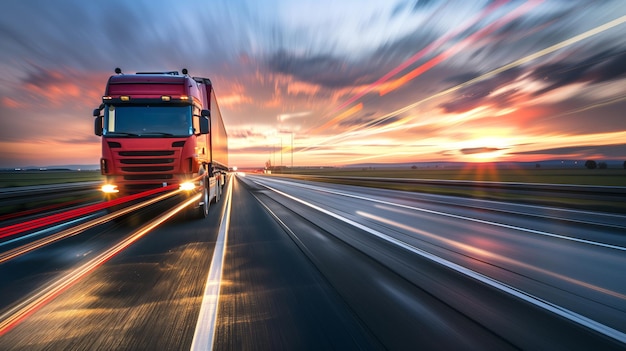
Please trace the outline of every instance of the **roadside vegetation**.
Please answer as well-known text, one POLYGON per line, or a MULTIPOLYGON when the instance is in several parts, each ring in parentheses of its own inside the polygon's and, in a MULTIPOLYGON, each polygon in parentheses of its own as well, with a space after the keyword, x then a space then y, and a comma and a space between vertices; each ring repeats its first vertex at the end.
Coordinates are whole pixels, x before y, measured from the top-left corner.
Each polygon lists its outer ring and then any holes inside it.
MULTIPOLYGON (((45 185, 82 182, 102 181, 102 177, 99 171, 46 170, 25 170, 23 171, 4 171, 0 172, 0 189, 15 187, 45 185)), ((77 194, 69 193, 63 196, 53 198, 41 199, 35 197, 22 203, 2 203, 0 200, 0 222, 18 216, 24 216, 30 214, 54 211, 63 208, 100 200, 101 196, 99 192, 95 191, 92 193, 83 193, 77 194)))
POLYGON ((530 194, 502 189, 490 189, 466 187, 451 187, 443 185, 429 185, 382 181, 378 182, 374 181, 340 178, 346 177, 397 178, 500 182, 558 184, 622 187, 626 187, 626 169, 502 169, 477 165, 470 168, 449 169, 439 168, 408 169, 376 169, 372 168, 364 169, 333 168, 319 169, 284 169, 280 172, 273 172, 274 175, 287 176, 303 179, 341 184, 373 187, 404 191, 419 192, 441 195, 457 196, 509 202, 533 204, 607 212, 626 213, 626 202, 621 201, 617 198, 603 196, 579 198, 566 193, 551 192, 530 194))
POLYGON ((362 168, 301 168, 274 170, 273 174, 291 174, 331 176, 366 177, 393 178, 432 179, 481 181, 528 183, 616 186, 626 186, 626 169, 608 168, 601 169, 575 168, 552 169, 544 168, 520 168, 516 169, 510 168, 499 168, 492 165, 477 164, 464 168, 420 168, 410 169, 362 168))
POLYGON ((6 171, 0 172, 0 188, 23 186, 43 185, 80 182, 97 181, 101 181, 102 177, 99 171, 81 171, 63 170, 59 171, 55 170, 33 170, 31 171, 6 171))

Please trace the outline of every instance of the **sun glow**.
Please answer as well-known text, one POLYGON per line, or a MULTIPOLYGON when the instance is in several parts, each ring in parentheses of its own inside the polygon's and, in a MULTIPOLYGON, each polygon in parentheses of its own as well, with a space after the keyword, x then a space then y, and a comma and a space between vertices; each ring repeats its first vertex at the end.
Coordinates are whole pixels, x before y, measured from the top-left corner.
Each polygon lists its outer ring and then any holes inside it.
POLYGON ((488 137, 481 137, 462 143, 459 149, 461 153, 468 161, 483 162, 501 160, 502 158, 506 158, 509 151, 512 147, 513 142, 510 138, 495 136, 490 136, 488 137))

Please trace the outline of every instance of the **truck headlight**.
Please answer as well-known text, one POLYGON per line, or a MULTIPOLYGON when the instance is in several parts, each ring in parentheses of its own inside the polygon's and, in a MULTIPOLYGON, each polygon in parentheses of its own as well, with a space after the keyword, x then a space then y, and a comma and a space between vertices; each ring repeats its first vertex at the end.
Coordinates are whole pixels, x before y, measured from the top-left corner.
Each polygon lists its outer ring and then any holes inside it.
POLYGON ((194 183, 195 182, 185 182, 180 184, 179 188, 182 190, 188 191, 193 190, 197 187, 196 186, 194 183))
POLYGON ((101 191, 105 193, 115 193, 119 192, 116 185, 108 184, 106 184, 101 187, 101 191))

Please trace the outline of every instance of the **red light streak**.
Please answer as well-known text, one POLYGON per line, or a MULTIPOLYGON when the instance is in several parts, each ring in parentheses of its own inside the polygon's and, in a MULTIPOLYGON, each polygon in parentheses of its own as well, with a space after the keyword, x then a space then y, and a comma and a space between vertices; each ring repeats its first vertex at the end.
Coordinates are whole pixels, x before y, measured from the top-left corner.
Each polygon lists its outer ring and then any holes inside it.
POLYGON ((89 200, 95 199, 100 197, 95 195, 82 199, 78 199, 70 201, 57 204, 53 204, 46 206, 34 209, 26 210, 18 212, 10 213, 0 216, 0 221, 8 220, 8 219, 26 216, 39 213, 42 213, 56 209, 89 200))
POLYGON ((0 228, 0 239, 21 233, 25 231, 32 230, 45 226, 50 225, 75 218, 111 207, 158 193, 176 189, 178 188, 178 184, 173 184, 169 186, 158 188, 108 201, 79 208, 49 216, 0 228))
POLYGON ((427 54, 474 25, 503 5, 509 1, 495 1, 481 12, 460 26, 431 43, 389 72, 360 92, 330 112, 332 114, 345 107, 355 101, 382 84, 423 57, 427 54))
POLYGON ((490 25, 474 33, 458 43, 454 45, 444 52, 433 58, 407 74, 403 76, 380 91, 380 95, 382 96, 394 90, 432 68, 447 58, 452 56, 461 51, 465 46, 482 38, 492 33, 497 29, 501 27, 527 12, 544 0, 532 0, 525 3, 490 25))

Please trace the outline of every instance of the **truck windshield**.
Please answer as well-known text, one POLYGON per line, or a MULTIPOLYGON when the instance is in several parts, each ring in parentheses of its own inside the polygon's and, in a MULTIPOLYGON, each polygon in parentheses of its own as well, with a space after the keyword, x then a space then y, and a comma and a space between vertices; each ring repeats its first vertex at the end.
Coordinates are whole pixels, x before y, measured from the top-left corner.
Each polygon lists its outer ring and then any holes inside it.
POLYGON ((115 136, 147 137, 180 136, 188 136, 193 133, 191 119, 191 106, 119 106, 109 105, 105 107, 104 135, 115 136))

